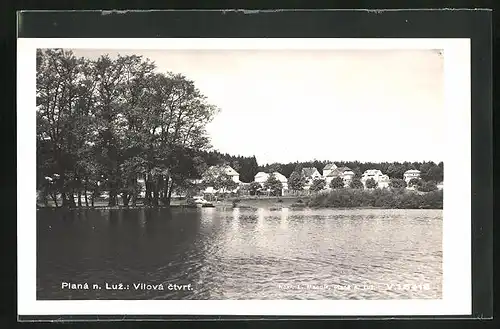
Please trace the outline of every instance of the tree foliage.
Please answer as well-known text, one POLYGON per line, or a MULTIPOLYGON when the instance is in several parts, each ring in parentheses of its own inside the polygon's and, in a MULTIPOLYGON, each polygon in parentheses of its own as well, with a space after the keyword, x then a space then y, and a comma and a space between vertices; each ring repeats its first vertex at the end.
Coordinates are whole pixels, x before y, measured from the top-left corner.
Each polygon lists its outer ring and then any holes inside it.
POLYGON ((317 192, 322 190, 325 189, 326 185, 326 183, 324 179, 315 179, 312 183, 311 187, 310 188, 311 191, 317 192))
POLYGON ((208 186, 212 187, 218 193, 228 193, 236 189, 238 185, 232 178, 229 174, 227 174, 222 166, 217 167, 213 167, 208 170, 204 174, 202 179, 204 186, 208 187, 208 186))
POLYGON ((365 187, 359 178, 353 178, 351 182, 350 183, 350 188, 355 189, 362 189, 365 187))
POLYGON ((414 187, 421 186, 422 182, 422 180, 417 178, 413 178, 409 180, 407 185, 409 186, 407 187, 414 187))
POLYGON ((373 178, 370 178, 366 180, 365 185, 366 188, 371 189, 377 188, 378 184, 373 178))
POLYGON ((342 208, 363 207, 392 208, 395 209, 443 209, 443 191, 434 191, 424 194, 420 194, 416 192, 403 189, 394 189, 396 190, 386 189, 363 190, 357 189, 341 189, 337 190, 333 190, 328 193, 321 193, 314 196, 306 203, 310 207, 342 208))
POLYGON ((418 191, 424 192, 428 192, 435 191, 438 189, 436 183, 432 181, 423 182, 423 183, 417 187, 418 191))
POLYGON ((305 184, 305 180, 303 176, 301 175, 300 171, 295 171, 291 173, 289 178, 288 179, 288 186, 290 190, 295 191, 299 191, 303 190, 305 184))
POLYGON ((260 183, 256 182, 251 182, 249 186, 249 191, 250 195, 256 195, 261 191, 262 187, 260 183))
POLYGON ((271 195, 278 196, 280 196, 282 191, 283 185, 273 174, 270 174, 268 178, 264 184, 264 189, 269 191, 271 195))
POLYGON ((82 192, 88 204, 87 191, 92 193, 92 201, 103 189, 109 191, 109 206, 116 205, 120 194, 125 206, 130 201, 134 203, 138 193, 137 178, 141 177, 146 180, 146 203, 156 205, 161 201, 168 204, 173 189, 186 183, 187 179, 198 175, 199 162, 193 153, 204 151, 210 147, 205 127, 219 110, 208 102, 191 80, 181 75, 170 73, 156 73, 154 63, 139 56, 119 56, 115 59, 105 55, 95 60, 75 57, 72 52, 58 49, 39 50, 37 52, 37 74, 36 78, 37 102, 37 171, 39 189, 49 192, 48 186, 62 196, 63 205, 75 206, 75 196, 80 206, 82 192), (58 173, 59 179, 49 184, 40 177, 49 177, 58 173))
POLYGON ((407 184, 406 183, 403 179, 394 178, 392 179, 391 179, 389 183, 389 187, 394 188, 406 188, 407 184))
POLYGON ((344 179, 341 177, 336 177, 332 179, 330 183, 330 188, 335 189, 337 189, 344 188, 345 184, 344 179))

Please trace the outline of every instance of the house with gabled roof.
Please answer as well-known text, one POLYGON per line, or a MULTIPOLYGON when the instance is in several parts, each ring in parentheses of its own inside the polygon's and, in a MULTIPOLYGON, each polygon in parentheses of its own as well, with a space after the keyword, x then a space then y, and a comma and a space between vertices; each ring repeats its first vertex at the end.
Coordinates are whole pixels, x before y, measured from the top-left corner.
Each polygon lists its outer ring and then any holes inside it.
POLYGON ((219 175, 220 172, 223 172, 229 176, 230 176, 233 181, 238 184, 236 188, 233 191, 216 190, 211 186, 207 186, 203 192, 203 193, 207 193, 212 194, 220 192, 231 192, 236 193, 239 189, 239 187, 241 183, 239 179, 239 173, 230 166, 228 165, 215 165, 217 166, 212 166, 208 168, 205 174, 210 174, 219 175))
POLYGON ((282 183, 282 195, 284 195, 288 189, 288 181, 286 177, 282 174, 278 172, 268 173, 263 172, 259 172, 254 176, 254 181, 260 183, 263 188, 265 182, 267 181, 271 174, 272 175, 273 175, 276 179, 282 183))
POLYGON ((337 169, 337 166, 333 163, 328 163, 323 169, 323 177, 326 177, 330 175, 330 173, 337 169))
POLYGON ((412 179, 419 179, 420 177, 420 172, 419 170, 411 169, 406 171, 405 171, 403 176, 406 183, 410 183, 408 182, 412 179))
POLYGON ((331 182, 334 178, 339 177, 343 179, 346 187, 349 186, 350 183, 355 175, 355 173, 348 167, 337 167, 336 165, 332 164, 328 164, 323 170, 323 178, 325 179, 327 188, 329 188, 331 182), (329 166, 332 165, 334 166, 329 166))
POLYGON ((322 176, 317 169, 318 168, 312 167, 307 167, 302 169, 302 175, 305 179, 304 189, 307 190, 311 187, 312 184, 315 179, 322 179, 322 176))
POLYGON ((366 181, 369 179, 373 179, 378 184, 377 188, 385 188, 389 187, 389 183, 390 181, 389 177, 381 172, 380 170, 376 169, 369 169, 364 172, 361 178, 361 181, 365 187, 366 189, 366 181))

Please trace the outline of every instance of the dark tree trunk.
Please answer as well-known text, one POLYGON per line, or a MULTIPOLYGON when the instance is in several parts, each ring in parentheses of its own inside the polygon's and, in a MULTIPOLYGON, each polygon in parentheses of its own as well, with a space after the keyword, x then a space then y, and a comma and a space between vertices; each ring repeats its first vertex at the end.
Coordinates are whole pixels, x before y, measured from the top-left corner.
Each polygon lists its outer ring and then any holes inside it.
POLYGON ((108 205, 109 207, 113 207, 117 205, 117 197, 118 193, 117 190, 117 186, 116 182, 112 181, 114 182, 110 182, 109 196, 108 205))
POLYGON ((51 193, 51 196, 54 202, 56 208, 58 208, 59 207, 57 199, 57 195, 56 192, 52 192, 54 193, 51 193))
POLYGON ((42 192, 43 204, 46 207, 48 207, 48 199, 49 193, 48 188, 44 188, 42 192))
POLYGON ((158 186, 158 182, 154 182, 156 183, 153 183, 153 205, 154 207, 158 207, 159 205, 159 199, 158 186))
POLYGON ((147 177, 145 183, 146 190, 145 193, 144 203, 149 206, 150 206, 152 202, 151 201, 151 182, 149 181, 149 177, 147 177))
POLYGON ((171 182, 167 182, 168 189, 168 193, 166 199, 165 205, 170 206, 171 201, 171 197, 173 190, 174 185, 173 181, 169 181, 171 182))
POLYGON ((70 198, 69 203, 71 208, 76 208, 75 198, 75 194, 73 189, 70 193, 70 198))
POLYGON ((163 204, 167 205, 171 204, 170 203, 168 199, 168 198, 170 191, 169 186, 170 186, 169 182, 169 178, 167 178, 165 182, 162 194, 162 200, 163 204))
POLYGON ((78 207, 81 208, 82 206, 81 193, 81 189, 78 189, 78 207))
POLYGON ((85 185, 84 192, 84 198, 86 207, 89 207, 88 197, 87 192, 88 194, 87 188, 85 185))
POLYGON ((69 207, 70 203, 69 205, 69 200, 67 194, 64 192, 61 193, 62 201, 62 207, 69 207))
POLYGON ((122 194, 123 205, 126 207, 130 206, 129 205, 129 203, 130 195, 128 193, 124 192, 122 194))
POLYGON ((111 189, 109 195, 108 205, 109 207, 113 207, 116 206, 117 202, 116 201, 117 192, 113 189, 111 189))

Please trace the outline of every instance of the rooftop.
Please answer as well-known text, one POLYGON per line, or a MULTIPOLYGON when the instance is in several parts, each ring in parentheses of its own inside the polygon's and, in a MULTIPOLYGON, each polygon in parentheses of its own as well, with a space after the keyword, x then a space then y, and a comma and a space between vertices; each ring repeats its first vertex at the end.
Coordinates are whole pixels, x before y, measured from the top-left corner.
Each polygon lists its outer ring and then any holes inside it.
POLYGON ((334 163, 330 163, 326 165, 323 169, 324 170, 329 170, 336 169, 337 167, 334 163))
POLYGON ((303 168, 302 170, 302 174, 307 177, 311 177, 315 172, 317 172, 319 173, 317 169, 314 167, 306 167, 308 168, 303 168))

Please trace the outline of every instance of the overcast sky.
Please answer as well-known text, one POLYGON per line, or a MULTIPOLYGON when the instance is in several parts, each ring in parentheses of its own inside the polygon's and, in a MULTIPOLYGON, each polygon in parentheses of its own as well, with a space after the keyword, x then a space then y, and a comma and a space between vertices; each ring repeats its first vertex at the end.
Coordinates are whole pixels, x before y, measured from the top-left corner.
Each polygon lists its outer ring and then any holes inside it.
POLYGON ((188 50, 138 50, 130 51, 77 49, 74 55, 95 58, 106 53, 112 56, 138 54, 153 60, 157 65, 159 71, 181 73, 194 81, 196 85, 221 111, 208 128, 215 149, 235 155, 256 156, 259 163, 306 161, 315 159, 337 161, 422 161, 426 160, 441 161, 444 147, 444 83, 443 58, 437 51, 429 50, 188 50))

